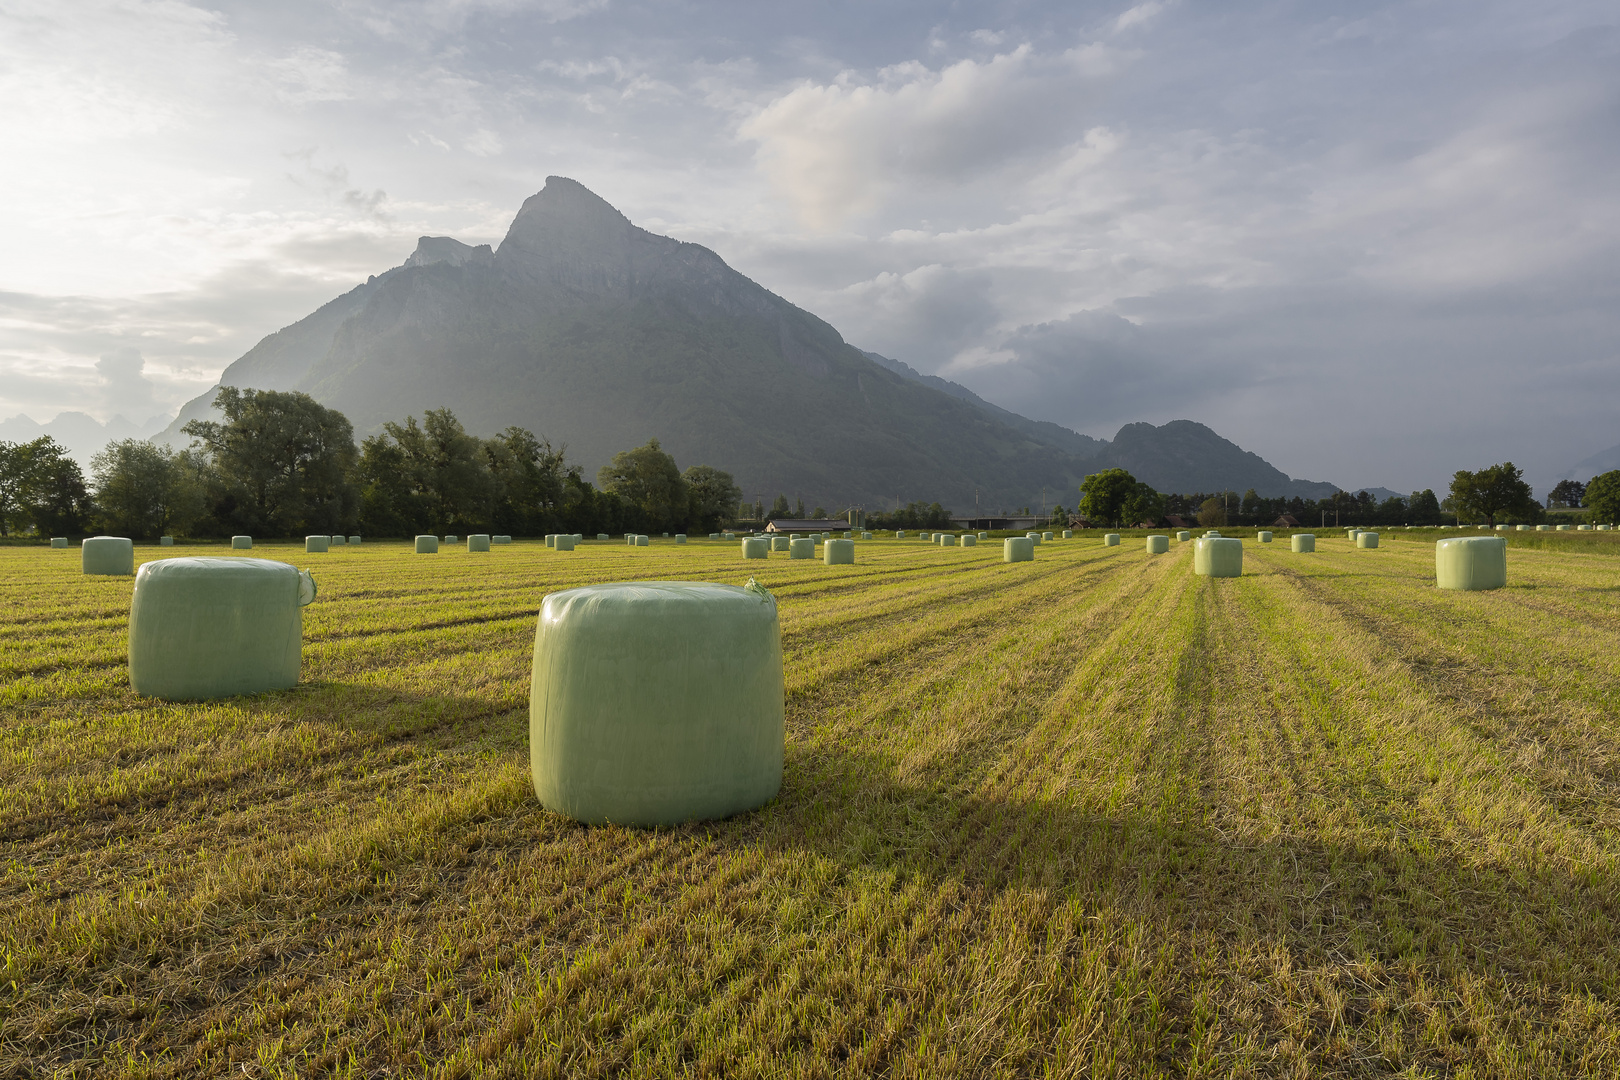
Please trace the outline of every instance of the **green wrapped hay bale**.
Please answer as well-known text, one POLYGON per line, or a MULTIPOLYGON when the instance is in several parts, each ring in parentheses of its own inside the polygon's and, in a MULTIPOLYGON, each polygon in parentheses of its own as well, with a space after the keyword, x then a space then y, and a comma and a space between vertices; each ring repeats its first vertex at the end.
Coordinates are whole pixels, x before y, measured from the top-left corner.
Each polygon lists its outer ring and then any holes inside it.
POLYGON ((678 533, 673 537, 674 543, 678 545, 683 545, 687 543, 687 535, 683 533, 678 533))
POLYGON ((771 537, 771 551, 788 552, 790 549, 791 538, 785 535, 778 535, 771 537))
POLYGON ((1221 538, 1222 534, 1216 530, 1208 530, 1205 534, 1205 538, 1221 538))
POLYGON ((1240 577, 1242 572, 1242 541, 1236 538, 1206 537, 1196 541, 1194 552, 1194 572, 1200 576, 1217 577, 1240 577))
POLYGON ((556 534, 545 534, 544 541, 545 546, 549 548, 554 548, 555 544, 556 534))
POLYGON ((1495 531, 1504 531, 1509 530, 1510 526, 1506 524, 1499 524, 1495 526, 1495 531))
POLYGON ((362 542, 362 537, 358 535, 352 535, 348 537, 348 545, 353 546, 360 545, 362 542))
POLYGON ((960 539, 961 546, 966 547, 971 547, 976 546, 978 538, 975 534, 969 533, 963 535, 960 539))
POLYGON ((610 539, 610 535, 606 533, 598 533, 596 537, 597 541, 606 541, 610 539))
POLYGON ((1357 533, 1355 540, 1358 549, 1377 549, 1379 542, 1379 535, 1376 531, 1365 530, 1357 533))
MULTIPOLYGON (((159 540, 160 546, 166 547, 170 547, 174 546, 174 536, 161 536, 159 540)), ((66 547, 65 538, 62 546, 66 547)))
POLYGON ((445 544, 452 545, 460 542, 458 534, 447 534, 443 539, 445 544))
POLYGON ((902 540, 906 538, 906 532, 903 530, 896 530, 895 535, 896 540, 902 540))
POLYGON ((861 534, 861 539, 864 540, 869 541, 873 539, 873 534, 869 531, 863 531, 861 534))
POLYGON ((926 542, 931 540, 931 533, 927 532, 918 532, 919 539, 926 542))
POLYGON ((540 804, 577 821, 651 827, 722 818, 764 805, 781 790, 785 733, 783 669, 776 604, 768 592, 751 582, 744 588, 707 583, 647 582, 590 586, 547 595, 539 615, 532 668, 530 742, 532 781, 540 804))
POLYGON ((852 539, 830 538, 823 544, 823 556, 825 565, 852 565, 855 561, 855 544, 852 539))
POLYGON ((1576 526, 1577 531, 1591 531, 1591 526, 1587 524, 1581 524, 1576 526))
POLYGON ((939 545, 943 547, 949 547, 956 546, 957 537, 953 534, 941 534, 939 537, 939 545))
POLYGON ((1520 524, 1516 526, 1516 531, 1530 531, 1531 526, 1524 524, 1520 524))
POLYGON ((978 540, 989 540, 989 535, 988 531, 981 531, 976 534, 978 540))
POLYGON ((492 546, 510 545, 512 536, 503 534, 494 534, 490 539, 492 546))
POLYGON ((69 541, 67 537, 52 537, 50 541, 51 548, 56 549, 67 549, 69 546, 69 541))
POLYGON ((1601 523, 1596 526, 1597 531, 1610 531, 1611 525, 1607 523, 1601 523))
POLYGON ((133 541, 128 538, 104 536, 85 538, 81 544, 81 572, 86 575, 126 576, 134 573, 133 541))
POLYGON ((1308 533, 1299 533, 1291 536, 1291 550, 1295 553, 1315 553, 1315 535, 1308 533))
POLYGON ((1556 531, 1570 531, 1572 527, 1568 524, 1560 524, 1556 526, 1556 531))
POLYGON ((231 546, 233 550, 250 550, 253 546, 253 542, 251 536, 241 535, 234 535, 231 539, 231 546))
POLYGON ((1025 537, 1009 537, 1004 540, 1004 549, 1003 556, 1005 564, 1026 561, 1034 561, 1035 542, 1027 536, 1025 537))
POLYGON ((319 536, 306 536, 306 553, 329 553, 331 539, 330 535, 321 535, 319 536))
POLYGON ((741 551, 743 559, 764 559, 768 557, 768 544, 765 538, 757 537, 746 537, 741 542, 741 551))
POLYGON ((1186 530, 1179 530, 1176 534, 1176 538, 1178 542, 1186 542, 1192 539, 1190 531, 1186 530))
POLYGON ((1273 542, 1273 532, 1261 530, 1257 534, 1257 539, 1260 543, 1264 543, 1268 544, 1273 542))
POLYGON ((1506 538, 1491 536, 1446 538, 1436 542, 1436 586, 1442 589, 1473 591, 1490 590, 1505 587, 1507 581, 1506 538))
POLYGON ((1026 539, 1030 540, 1033 545, 1039 546, 1042 541, 1039 532, 1028 532, 1024 535, 1026 539))
POLYGON ((1104 535, 1103 540, 1103 546, 1108 547, 1120 546, 1121 540, 1120 534, 1116 533, 1109 533, 1104 535))
POLYGON ((1049 531, 1043 531, 1041 538, 1044 541, 1049 541, 1053 540, 1053 532, 1049 531))
POLYGON ((646 534, 638 534, 634 539, 635 546, 640 547, 650 547, 650 537, 646 534))
POLYGON ((795 537, 790 540, 788 551, 790 559, 813 559, 815 554, 815 542, 807 537, 795 537))
POLYGON ((298 683, 301 657, 301 609, 315 598, 316 586, 309 574, 285 563, 262 559, 183 557, 145 563, 135 582, 129 621, 129 668, 131 685, 137 694, 168 700, 202 700, 290 688, 298 683))
POLYGON ((729 541, 736 539, 736 533, 728 531, 722 534, 722 539, 729 541))
POLYGON ((853 539, 853 531, 846 530, 843 534, 843 539, 853 539))
POLYGON ((666 531, 661 534, 661 538, 670 538, 670 534, 666 531))
POLYGON ((577 539, 571 534, 564 534, 556 537, 554 549, 560 552, 572 552, 576 550, 577 539))
MULTIPOLYGON (((467 553, 486 552, 491 550, 491 538, 489 534, 471 534, 467 538, 466 547, 467 553)), ((571 541, 571 537, 567 538, 571 541)))
POLYGON ((1148 535, 1146 539, 1145 551, 1149 554, 1160 554, 1167 553, 1169 549, 1169 535, 1148 535))
POLYGON ((439 549, 439 541, 437 536, 431 535, 416 535, 415 540, 415 554, 437 553, 439 549))
POLYGON ((1539 524, 1535 526, 1535 531, 1550 531, 1550 526, 1545 524, 1539 524))
POLYGON ((1061 535, 1063 539, 1069 539, 1073 538, 1073 530, 1063 530, 1061 535))

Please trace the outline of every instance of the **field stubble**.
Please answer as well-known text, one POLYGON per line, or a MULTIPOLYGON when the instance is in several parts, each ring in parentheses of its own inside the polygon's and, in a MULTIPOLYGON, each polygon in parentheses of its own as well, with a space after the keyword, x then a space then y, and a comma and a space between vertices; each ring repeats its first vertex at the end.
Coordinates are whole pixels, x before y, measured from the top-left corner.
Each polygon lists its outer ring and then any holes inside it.
POLYGON ((1600 550, 1514 549, 1510 589, 1470 595, 1433 590, 1432 546, 1398 541, 1371 552, 1325 535, 1315 556, 1247 543, 1244 578, 1196 579, 1186 544, 1161 557, 1080 540, 1041 545, 1035 564, 1002 564, 998 550, 861 542, 855 567, 738 559, 735 544, 586 545, 569 555, 522 543, 490 553, 413 556, 397 544, 315 555, 268 545, 253 552, 314 568, 322 595, 306 612, 304 683, 294 692, 175 706, 134 698, 124 668, 129 581, 80 577, 75 552, 0 549, 0 708, 0 1075, 209 1075, 1553 1076, 1620 1072, 1615 863, 1620 812, 1620 559, 1600 550), (755 575, 780 597, 787 664, 788 754, 784 793, 762 812, 661 832, 579 827, 539 809, 526 777, 527 688, 534 615, 545 592, 591 581, 667 578, 742 582, 755 575))

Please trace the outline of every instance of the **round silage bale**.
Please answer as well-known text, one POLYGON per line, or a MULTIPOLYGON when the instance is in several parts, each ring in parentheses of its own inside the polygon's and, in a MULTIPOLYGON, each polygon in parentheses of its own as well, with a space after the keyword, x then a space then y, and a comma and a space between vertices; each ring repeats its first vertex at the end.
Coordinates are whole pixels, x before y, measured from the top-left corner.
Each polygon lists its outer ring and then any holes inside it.
POLYGON ((1504 531, 1509 530, 1510 526, 1506 524, 1498 524, 1494 527, 1496 531, 1504 531))
POLYGON ((1379 542, 1379 535, 1376 531, 1365 530, 1359 532, 1356 536, 1355 541, 1358 549, 1377 549, 1379 542))
POLYGON ((1315 549, 1315 535, 1308 533, 1298 533, 1291 536, 1291 550, 1295 553, 1313 553, 1315 549))
POLYGON ((636 547, 650 547, 650 537, 646 534, 637 534, 633 541, 636 547))
POLYGON ((1530 531, 1531 528, 1532 527, 1526 524, 1520 524, 1515 527, 1515 531, 1530 531))
POLYGON ((1242 541, 1236 538, 1206 537, 1196 541, 1194 552, 1194 572, 1200 576, 1219 577, 1240 577, 1242 572, 1242 541))
POLYGON ((306 536, 306 553, 328 553, 330 544, 330 535, 306 536))
POLYGON ((1145 549, 1148 554, 1158 554, 1167 553, 1169 549, 1169 537, 1165 535, 1150 535, 1146 537, 1145 549))
POLYGON ((741 542, 741 551, 743 559, 764 559, 768 557, 768 544, 765 538, 757 537, 746 537, 741 542))
POLYGON ((976 534, 979 540, 989 540, 989 535, 988 531, 981 531, 976 534))
POLYGON ((662 538, 670 538, 670 534, 666 531, 661 534, 662 538))
POLYGON ((555 550, 559 552, 572 552, 576 550, 576 545, 578 542, 572 534, 564 534, 557 537, 555 543, 555 550))
POLYGON ((683 545, 687 543, 687 535, 683 533, 677 533, 673 538, 675 544, 679 545, 683 545))
POLYGON ((978 538, 975 534, 969 533, 960 537, 960 544, 964 547, 971 547, 976 546, 978 538))
POLYGON ((159 546, 170 547, 174 546, 174 536, 160 536, 159 541, 159 546))
POLYGON ((1205 534, 1205 538, 1221 538, 1222 534, 1216 530, 1208 530, 1205 534))
POLYGON ((348 538, 347 544, 353 546, 362 544, 362 537, 358 535, 351 535, 348 538))
POLYGON ((69 546, 69 541, 67 537, 52 537, 50 540, 50 546, 54 549, 67 549, 69 546))
POLYGON ((790 550, 791 538, 786 535, 779 534, 770 538, 771 542, 770 546, 772 551, 777 551, 786 552, 790 550))
POLYGON ((921 540, 926 542, 931 540, 931 533, 927 532, 919 532, 918 537, 921 540))
POLYGON ((1535 531, 1550 531, 1550 526, 1545 524, 1539 524, 1535 526, 1535 531))
POLYGON ((556 534, 544 534, 544 545, 549 548, 554 548, 555 544, 556 534))
POLYGON ((1560 524, 1556 526, 1556 531, 1570 531, 1572 527, 1568 524, 1560 524))
POLYGON ((825 565, 852 565, 855 561, 855 544, 852 539, 830 538, 823 544, 823 556, 825 565))
POLYGON ((1031 541, 1032 545, 1039 546, 1042 541, 1039 532, 1027 532, 1024 537, 1031 541))
POLYGON ((251 536, 241 535, 233 535, 231 539, 231 546, 233 550, 250 550, 253 546, 253 541, 251 536))
POLYGON ((444 543, 448 545, 459 543, 459 534, 446 534, 443 539, 444 543))
POLYGON ((1120 546, 1121 540, 1120 534, 1116 533, 1109 533, 1104 535, 1102 544, 1106 547, 1120 546))
POLYGON ((863 531, 861 534, 861 539, 864 540, 869 541, 873 539, 873 534, 869 531, 863 531))
POLYGON ((129 538, 105 536, 87 537, 81 544, 81 572, 86 575, 126 576, 134 573, 133 541, 129 538))
POLYGON ((1025 537, 1009 537, 1004 540, 1003 560, 1007 563, 1026 561, 1034 561, 1035 541, 1026 535, 1025 537))
POLYGON ((168 700, 202 700, 290 688, 298 683, 301 657, 301 609, 316 597, 314 579, 289 564, 263 559, 183 557, 146 563, 136 578, 129 620, 129 669, 131 686, 137 694, 168 700))
POLYGON ((610 534, 604 533, 598 533, 596 537, 597 541, 606 541, 610 539, 610 534))
POLYGON ((578 821, 650 827, 721 818, 758 807, 777 795, 782 783, 785 735, 784 686, 776 602, 763 588, 680 582, 646 582, 588 586, 547 595, 538 618, 531 686, 530 758, 533 787, 542 806, 578 821))
POLYGON ((1506 559, 1507 543, 1505 538, 1490 536, 1446 538, 1436 542, 1436 586, 1442 589, 1473 591, 1490 590, 1505 587, 1507 578, 1506 559))
POLYGON ((1576 526, 1577 531, 1591 531, 1591 526, 1587 524, 1581 524, 1576 526))
POLYGON ((1270 531, 1262 531, 1257 531, 1257 540, 1261 543, 1269 543, 1273 542, 1273 533, 1270 531))
POLYGON ((1185 542, 1191 540, 1191 533, 1187 530, 1179 530, 1176 534, 1176 538, 1178 542, 1185 542))
POLYGON ((437 553, 439 549, 439 541, 436 535, 416 535, 415 540, 415 553, 419 554, 430 553, 437 553))
POLYGON ((807 537, 795 537, 790 540, 788 549, 790 559, 813 559, 815 554, 815 542, 807 537))
POLYGON ((903 530, 896 530, 895 535, 896 540, 902 540, 906 538, 906 532, 903 530))
POLYGON ((467 538, 466 549, 468 553, 489 552, 491 547, 491 538, 489 534, 471 534, 467 538))
POLYGON ((938 537, 939 546, 946 547, 956 546, 957 537, 953 534, 940 534, 938 537))
POLYGON ((1043 531, 1041 537, 1042 541, 1049 541, 1053 540, 1053 533, 1050 531, 1043 531))

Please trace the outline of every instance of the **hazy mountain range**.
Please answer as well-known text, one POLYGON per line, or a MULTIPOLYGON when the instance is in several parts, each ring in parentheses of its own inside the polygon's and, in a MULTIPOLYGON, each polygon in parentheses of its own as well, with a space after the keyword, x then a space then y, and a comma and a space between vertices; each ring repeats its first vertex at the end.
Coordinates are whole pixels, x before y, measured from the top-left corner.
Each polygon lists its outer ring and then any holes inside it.
MULTIPOLYGON (((387 421, 448 406, 472 432, 486 435, 517 424, 562 444, 590 476, 614 454, 657 436, 682 466, 708 463, 733 473, 749 498, 786 494, 813 504, 878 506, 915 499, 991 509, 1072 501, 1082 477, 1116 464, 1163 491, 1257 490, 1263 494, 1322 497, 1336 485, 1296 480, 1200 424, 1184 420, 1164 425, 1129 424, 1109 442, 1005 411, 958 385, 847 344, 834 328, 733 270, 712 250, 640 230, 599 197, 572 180, 554 177, 522 206, 498 249, 425 236, 410 258, 263 340, 221 374, 220 385, 304 391, 348 415, 363 436, 387 421)), ((185 405, 161 438, 184 444, 180 426, 209 412, 212 390, 185 405)))

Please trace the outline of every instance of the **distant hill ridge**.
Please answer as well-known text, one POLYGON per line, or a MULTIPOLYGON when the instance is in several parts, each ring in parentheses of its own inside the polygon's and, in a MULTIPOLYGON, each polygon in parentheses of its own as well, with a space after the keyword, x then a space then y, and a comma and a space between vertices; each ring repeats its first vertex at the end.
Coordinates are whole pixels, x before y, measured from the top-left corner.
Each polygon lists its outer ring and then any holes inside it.
MULTIPOLYGON (((360 435, 378 431, 383 422, 448 406, 472 432, 487 434, 518 424, 566 446, 590 476, 616 452, 657 437, 682 465, 709 464, 731 471, 749 499, 786 495, 829 506, 936 500, 962 511, 977 504, 986 510, 1074 500, 1083 476, 1116 464, 1163 491, 1255 490, 1266 496, 1331 494, 1335 485, 1296 481, 1197 422, 1128 425, 1109 443, 1004 410, 956 384, 848 345, 833 327, 739 274, 707 248, 646 232, 574 180, 550 176, 543 190, 526 200, 497 249, 445 237, 423 237, 410 258, 261 341, 223 372, 219 385, 303 391, 348 415, 360 435)), ((211 411, 212 390, 187 404, 161 438, 183 444, 182 425, 211 411)))

